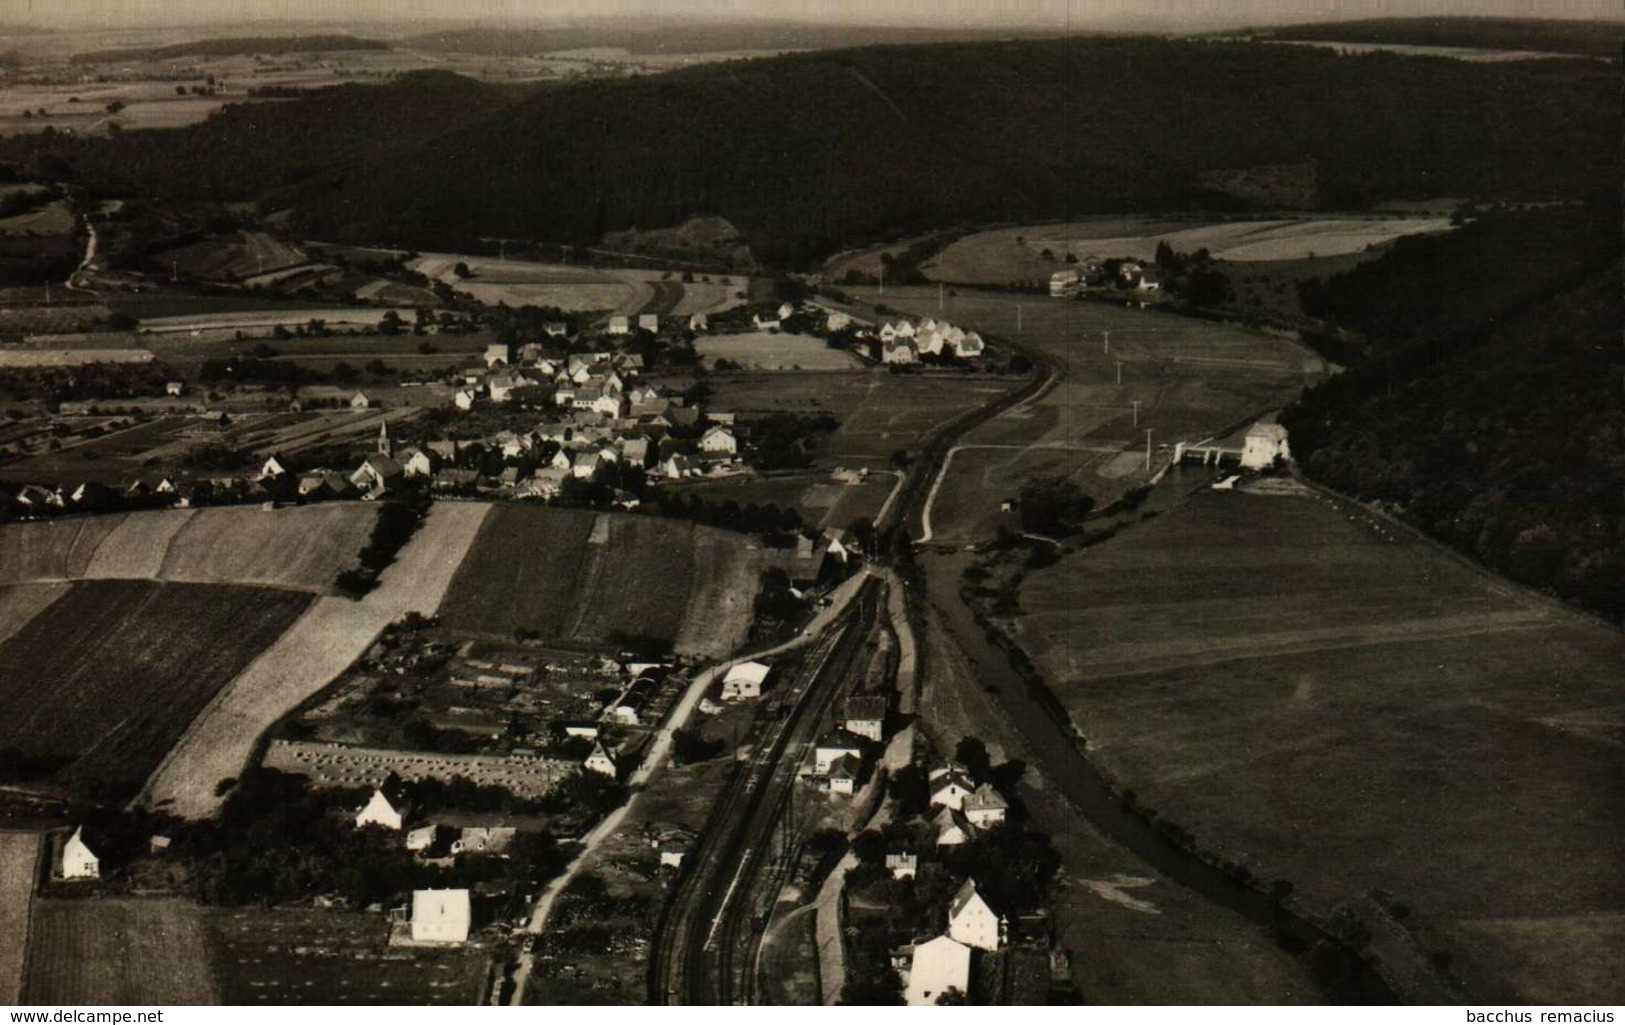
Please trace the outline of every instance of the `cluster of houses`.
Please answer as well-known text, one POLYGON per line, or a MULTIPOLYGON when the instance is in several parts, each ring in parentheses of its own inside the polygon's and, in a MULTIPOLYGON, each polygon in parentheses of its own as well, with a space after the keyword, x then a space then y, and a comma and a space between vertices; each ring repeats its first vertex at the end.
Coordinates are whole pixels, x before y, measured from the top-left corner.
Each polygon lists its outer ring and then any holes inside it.
POLYGON ((1052 273, 1049 282, 1049 295, 1056 298, 1073 298, 1086 288, 1099 288, 1114 284, 1119 288, 1130 289, 1144 293, 1162 291, 1163 281, 1161 270, 1155 266, 1146 266, 1134 260, 1123 260, 1116 268, 1115 281, 1105 268, 1093 262, 1087 262, 1052 273))
POLYGON ((973 879, 967 879, 949 903, 946 932, 898 952, 896 962, 905 974, 905 1003, 910 1006, 931 1006, 957 997, 962 1001, 969 992, 974 951, 996 953, 1004 947, 1008 936, 1008 917, 994 909, 973 879))
POLYGON ((923 357, 950 357, 960 359, 973 359, 981 356, 985 350, 984 340, 977 332, 965 330, 949 323, 927 318, 916 324, 904 320, 896 323, 886 322, 877 330, 880 363, 891 365, 912 365, 920 362, 923 357))

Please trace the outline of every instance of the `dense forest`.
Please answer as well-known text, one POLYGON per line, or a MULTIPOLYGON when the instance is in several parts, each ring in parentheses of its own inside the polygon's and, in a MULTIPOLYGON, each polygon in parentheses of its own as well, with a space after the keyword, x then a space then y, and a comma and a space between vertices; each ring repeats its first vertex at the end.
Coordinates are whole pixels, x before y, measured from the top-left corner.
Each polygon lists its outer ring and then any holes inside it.
POLYGON ((1572 54, 1613 60, 1618 58, 1625 39, 1625 21, 1591 21, 1562 19, 1507 19, 1483 17, 1429 17, 1425 18, 1385 18, 1296 25, 1258 31, 1257 36, 1267 38, 1377 44, 1395 44, 1572 54))
POLYGON ((1306 162, 1315 165, 1321 207, 1347 209, 1386 199, 1446 196, 1524 200, 1609 194, 1619 181, 1617 148, 1596 145, 1617 133, 1617 86, 1607 67, 1557 62, 1487 65, 1237 43, 1074 38, 827 51, 710 65, 659 75, 543 86, 523 96, 441 74, 417 74, 382 87, 345 86, 284 104, 231 107, 204 125, 96 139, 34 136, 0 142, 0 157, 33 163, 104 193, 262 200, 262 209, 293 208, 293 226, 310 238, 455 248, 487 236, 594 242, 609 230, 666 228, 696 215, 720 215, 740 229, 764 263, 801 267, 838 248, 950 225, 1131 210, 1222 209, 1241 202, 1203 187, 1204 171, 1306 162))
POLYGON ((302 36, 212 38, 152 48, 129 48, 79 53, 70 58, 72 63, 87 64, 157 60, 184 57, 218 57, 248 54, 277 55, 349 51, 376 51, 390 49, 385 42, 346 35, 310 35, 302 36))
POLYGON ((1625 308, 1619 207, 1528 212, 1491 216, 1454 234, 1409 240, 1381 259, 1326 283, 1323 313, 1368 334, 1369 360, 1314 389, 1283 414, 1298 459, 1308 476, 1366 500, 1378 501, 1429 533, 1520 582, 1551 591, 1620 621, 1625 619, 1625 352, 1621 334, 1625 308))

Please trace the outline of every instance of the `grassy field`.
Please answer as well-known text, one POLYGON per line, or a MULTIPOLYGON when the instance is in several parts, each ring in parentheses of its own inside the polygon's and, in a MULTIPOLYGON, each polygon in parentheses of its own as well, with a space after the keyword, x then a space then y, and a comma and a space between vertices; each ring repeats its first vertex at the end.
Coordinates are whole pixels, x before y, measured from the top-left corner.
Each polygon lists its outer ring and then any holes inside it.
POLYGON ((455 571, 466 555, 491 507, 475 503, 438 503, 426 521, 381 576, 377 588, 359 601, 341 597, 319 596, 306 613, 240 673, 217 682, 230 682, 196 718, 148 781, 140 797, 146 804, 192 818, 211 815, 221 802, 215 791, 221 779, 234 778, 248 761, 257 740, 272 724, 331 682, 362 655, 386 626, 412 611, 429 615, 439 606, 455 571))
MULTIPOLYGON (((1292 340, 1220 324, 1101 304, 964 291, 946 301, 950 321, 1040 350, 1062 370, 1062 379, 1036 399, 1013 408, 965 436, 933 507, 933 533, 951 540, 971 540, 992 526, 1002 500, 1014 495, 1030 472, 1065 473, 1099 500, 1108 500, 1147 478, 1144 456, 1147 430, 1151 432, 1153 472, 1166 463, 1172 443, 1225 435, 1287 402, 1327 373, 1326 363, 1292 340), (970 446, 1002 446, 977 451, 970 446)), ((935 313, 938 298, 934 289, 888 290, 887 303, 911 313, 935 313)))
POLYGON ((1625 921, 1625 890, 1618 870, 1625 844, 1618 815, 1619 745, 1625 733, 1624 639, 1616 632, 1522 593, 1358 508, 1310 494, 1273 496, 1205 491, 1153 521, 1027 578, 1017 635, 1066 705, 1100 765, 1151 807, 1261 878, 1291 880, 1302 903, 1322 914, 1379 889, 1410 908, 1432 947, 1449 953, 1472 993, 1491 999, 1618 1002, 1625 994, 1612 964, 1625 921))
POLYGON ((13 583, 73 579, 83 575, 103 539, 117 527, 122 516, 93 516, 0 525, 0 583, 13 583))
POLYGON ((50 900, 37 902, 31 943, 25 1003, 40 1005, 207 1005, 221 1002, 210 971, 202 908, 180 900, 121 899, 117 900, 50 900))
POLYGON ((70 589, 70 585, 62 582, 32 584, 0 585, 0 645, 5 642, 70 589))
POLYGON ((711 368, 717 360, 727 359, 747 370, 777 371, 800 370, 815 371, 852 369, 860 365, 855 357, 842 350, 832 349, 820 339, 812 336, 763 332, 748 332, 740 334, 705 336, 696 340, 695 349, 711 368))
POLYGON ((137 512, 126 515, 98 546, 85 571, 87 578, 159 579, 165 560, 176 536, 200 510, 186 509, 173 509, 137 512))
POLYGON ((40 844, 38 834, 0 831, 0 1004, 16 1005, 22 992, 28 945, 36 865, 40 844))
POLYGON ((0 701, 10 710, 0 728, 0 749, 37 763, 57 782, 124 790, 137 787, 217 690, 287 629, 309 604, 306 596, 281 591, 123 581, 80 582, 0 646, 0 701))
POLYGON ((673 520, 505 505, 494 508, 439 609, 446 625, 465 632, 507 638, 522 628, 552 641, 592 645, 605 644, 612 633, 645 634, 676 642, 680 652, 719 656, 739 646, 747 632, 757 580, 745 537, 673 520))
POLYGON ((388 924, 383 915, 309 910, 234 909, 209 912, 207 926, 223 1003, 235 1005, 476 1005, 482 997, 490 954, 478 947, 438 948, 388 948, 388 924))
POLYGON ((897 483, 895 471, 880 471, 859 484, 836 483, 826 473, 816 472, 771 478, 741 477, 664 486, 669 490, 688 498, 699 496, 712 503, 734 502, 741 507, 773 505, 797 510, 806 526, 822 528, 843 528, 859 517, 875 518, 897 483))
POLYGON ((209 583, 238 583, 326 592, 339 571, 355 564, 358 551, 368 543, 378 509, 366 503, 329 503, 320 505, 265 511, 255 507, 225 507, 202 510, 188 519, 174 537, 162 564, 163 579, 209 583))

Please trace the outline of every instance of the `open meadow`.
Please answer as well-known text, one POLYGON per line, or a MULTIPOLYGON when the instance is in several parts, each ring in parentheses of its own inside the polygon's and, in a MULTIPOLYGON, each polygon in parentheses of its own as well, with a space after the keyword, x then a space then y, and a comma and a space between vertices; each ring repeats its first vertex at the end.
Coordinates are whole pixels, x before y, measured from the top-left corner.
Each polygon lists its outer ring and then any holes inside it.
POLYGON ((859 518, 875 519, 898 483, 898 471, 874 471, 867 479, 857 483, 837 482, 829 473, 816 471, 768 477, 747 476, 662 484, 663 491, 682 495, 686 499, 699 497, 712 504, 732 502, 742 508, 771 505, 797 511, 805 525, 816 528, 844 528, 859 518))
POLYGON ((1194 834, 1201 846, 1248 867, 1257 878, 1290 880, 1302 905, 1320 915, 1380 892, 1426 954, 1446 954, 1471 991, 1492 1000, 1618 1002, 1625 994, 1612 964, 1625 931, 1625 831, 1617 814, 1621 738, 1625 736, 1624 640, 1617 631, 1518 590, 1357 506, 1307 491, 1282 494, 1203 491, 1155 519, 1027 577, 1015 634, 1065 705, 1099 766, 1161 816, 1194 834))
POLYGON ((0 701, 9 711, 0 727, 0 747, 13 762, 8 774, 32 782, 46 780, 115 793, 136 789, 220 687, 288 629, 310 603, 307 595, 247 588, 122 581, 79 582, 0 646, 0 701))
POLYGON ((757 585, 756 563, 746 537, 677 520, 508 505, 495 506, 439 608, 446 626, 473 634, 509 639, 522 629, 554 643, 601 645, 620 635, 642 635, 673 643, 680 653, 719 657, 739 647, 749 629, 757 585))
POLYGON ((204 927, 205 909, 177 899, 43 900, 36 903, 35 928, 30 945, 25 1003, 36 1005, 207 1005, 221 1002, 209 968, 209 955, 204 927))
POLYGON ((318 596, 307 612, 246 667, 215 682, 220 692, 195 718, 145 784, 141 797, 146 805, 191 818, 207 817, 217 809, 222 798, 216 791, 221 780, 236 777, 248 761, 260 737, 275 722, 331 682, 365 652, 387 625, 414 611, 427 615, 435 611, 491 507, 480 503, 438 503, 392 564, 381 573, 378 587, 360 600, 330 596, 318 596))
POLYGON ((479 946, 440 948, 388 947, 389 924, 384 915, 337 911, 246 908, 207 911, 208 947, 212 950, 221 1003, 236 1005, 476 1005, 484 992, 490 954, 479 946))
MULTIPOLYGON (((1040 351, 1061 370, 1061 379, 1038 396, 1014 407, 966 435, 949 465, 932 512, 932 536, 966 542, 989 532, 1003 500, 1014 496, 1033 472, 1068 475, 1102 504, 1149 478, 1144 457, 1149 430, 1152 447, 1151 473, 1166 465, 1173 443, 1224 437, 1292 400, 1302 388, 1322 380, 1329 371, 1326 362, 1293 340, 1222 324, 1111 305, 963 290, 946 300, 946 317, 954 323, 1040 351)), ((937 315, 938 295, 934 289, 888 290, 887 304, 920 315, 937 315)))
POLYGON ((0 831, 0 1004, 15 1005, 20 1002, 29 941, 37 860, 40 847, 40 837, 34 833, 0 831))
POLYGON ((748 278, 704 274, 687 283, 671 272, 614 267, 540 263, 532 261, 453 253, 425 253, 408 262, 410 268, 445 283, 487 305, 555 307, 571 313, 600 312, 628 315, 645 313, 685 317, 695 313, 714 313, 737 306, 743 301, 738 295, 749 290, 748 278), (472 273, 463 278, 455 270, 460 263, 472 273))
POLYGON ((695 343, 695 350, 710 368, 714 368, 717 361, 726 359, 746 370, 779 371, 801 370, 807 371, 849 370, 860 366, 859 361, 847 351, 829 347, 823 340, 813 336, 764 332, 747 332, 739 334, 701 336, 695 343))

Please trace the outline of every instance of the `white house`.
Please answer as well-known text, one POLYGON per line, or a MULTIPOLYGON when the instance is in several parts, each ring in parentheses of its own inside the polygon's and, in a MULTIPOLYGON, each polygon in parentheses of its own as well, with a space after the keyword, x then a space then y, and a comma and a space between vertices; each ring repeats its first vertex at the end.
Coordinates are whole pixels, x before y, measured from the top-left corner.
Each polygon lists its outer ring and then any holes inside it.
POLYGON ((508 346, 504 343, 492 343, 487 346, 484 355, 484 361, 488 369, 501 365, 508 365, 510 361, 510 354, 508 346))
POLYGON ((829 766, 825 779, 830 793, 847 796, 854 794, 862 774, 862 760, 858 755, 848 754, 835 759, 829 766))
POLYGON ((841 311, 829 310, 826 317, 826 330, 833 332, 843 330, 851 326, 852 322, 851 316, 841 311))
POLYGON ((595 740, 592 751, 582 764, 583 770, 604 776, 611 779, 617 778, 619 770, 613 757, 601 742, 595 740))
POLYGON ((886 869, 890 871, 895 880, 913 879, 917 876, 918 862, 917 855, 910 853, 890 853, 886 856, 885 865, 886 869))
POLYGON ((375 488, 384 486, 404 474, 404 468, 392 458, 385 455, 378 454, 368 457, 350 477, 350 483, 359 488, 375 488))
POLYGON ((990 784, 984 783, 971 794, 963 799, 961 810, 969 822, 977 828, 987 828, 1004 822, 1008 808, 1008 803, 990 784))
POLYGON ((287 469, 276 455, 270 455, 263 464, 260 473, 260 479, 274 479, 286 473, 287 469))
POLYGON ((728 670, 723 679, 721 696, 725 700, 747 699, 760 697, 764 683, 771 670, 769 665, 753 661, 737 663, 728 670))
POLYGON ((778 317, 781 321, 789 318, 796 312, 795 308, 792 304, 785 302, 780 305, 777 310, 778 317))
POLYGON ((79 826, 64 844, 61 854, 61 877, 66 880, 87 879, 99 879, 99 859, 90 849, 83 840, 83 829, 79 826))
POLYGON ((985 350, 985 343, 982 337, 974 330, 963 334, 955 343, 956 355, 960 358, 973 358, 982 355, 985 350))
POLYGON ((395 831, 401 830, 403 823, 403 810, 385 794, 383 788, 376 788, 366 805, 356 815, 354 821, 357 829, 369 826, 378 826, 395 831))
POLYGON ((349 401, 350 408, 353 410, 365 410, 370 408, 372 404, 371 399, 363 392, 358 390, 349 401))
POLYGON ((426 449, 419 449, 408 458, 403 466, 406 476, 423 477, 429 477, 434 475, 440 467, 440 458, 433 451, 426 449))
POLYGON ((861 695, 850 697, 846 700, 841 721, 843 728, 852 733, 878 743, 883 739, 884 722, 887 708, 887 698, 883 695, 861 695))
POLYGON ((1064 297, 1075 294, 1078 290, 1081 277, 1080 272, 1074 269, 1052 272, 1049 283, 1049 294, 1053 297, 1064 297))
POLYGON ((975 829, 961 813, 951 808, 943 807, 931 823, 937 828, 936 844, 939 848, 959 846, 975 838, 975 829))
POLYGON ((689 330, 697 333, 709 330, 709 322, 707 314, 703 312, 696 312, 690 316, 688 323, 689 330))
POLYGON ((962 811, 964 802, 974 791, 969 779, 957 770, 951 770, 930 781, 931 792, 930 805, 949 808, 955 811, 962 811))
POLYGON ((457 390, 454 396, 454 405, 461 411, 466 412, 473 409, 477 398, 477 393, 473 390, 465 387, 457 390))
POLYGON ((913 364, 918 362, 918 353, 911 341, 899 338, 883 342, 882 347, 882 363, 887 364, 913 364))
POLYGON ((782 318, 769 314, 758 314, 753 315, 752 321, 755 327, 759 330, 778 330, 781 326, 782 318))
POLYGON ((461 829, 458 838, 450 845, 450 853, 454 855, 473 854, 499 854, 507 850, 517 835, 515 827, 497 826, 488 827, 466 827, 461 829))
POLYGON ((415 853, 426 851, 433 847, 438 835, 438 826, 431 824, 407 832, 404 844, 406 850, 415 853))
POLYGON ((518 387, 520 382, 511 374, 502 373, 493 375, 486 380, 491 401, 498 403, 506 403, 511 397, 512 392, 518 387))
POLYGON ((914 340, 914 344, 920 355, 941 355, 945 344, 943 332, 938 326, 932 324, 920 328, 914 340))
POLYGON ((445 889, 441 890, 417 890, 413 892, 411 927, 411 937, 414 942, 459 944, 467 941, 471 924, 471 905, 469 889, 445 889))
POLYGON ((185 388, 184 382, 180 381, 167 381, 165 387, 166 395, 171 396, 180 396, 184 394, 185 388))
POLYGON ((1008 928, 1007 920, 994 911, 978 891, 973 878, 967 880, 950 903, 948 918, 948 936, 968 946, 988 951, 997 951, 1002 947, 1008 928))
POLYGON ((651 333, 658 333, 659 329, 659 316, 656 314, 640 314, 637 319, 638 330, 645 331, 651 333))
POLYGON ((1291 458, 1286 429, 1281 424, 1260 422, 1251 426, 1244 439, 1241 464, 1246 469, 1265 469, 1272 466, 1277 457, 1286 460, 1291 458))
POLYGON ((700 450, 708 453, 733 455, 737 453, 737 440, 734 434, 725 427, 718 425, 709 428, 701 437, 699 444, 700 450))
POLYGON ((814 772, 819 775, 828 775, 834 763, 846 756, 851 756, 861 759, 863 748, 862 739, 842 728, 836 728, 819 737, 815 744, 814 755, 814 772))
POLYGON ((916 946, 913 952, 905 995, 905 1003, 910 1006, 935 1006, 944 994, 952 990, 964 995, 969 986, 971 949, 946 934, 916 946))
POLYGON ((617 315, 609 318, 607 329, 607 333, 614 335, 626 335, 631 333, 631 322, 629 317, 622 315, 617 315))

